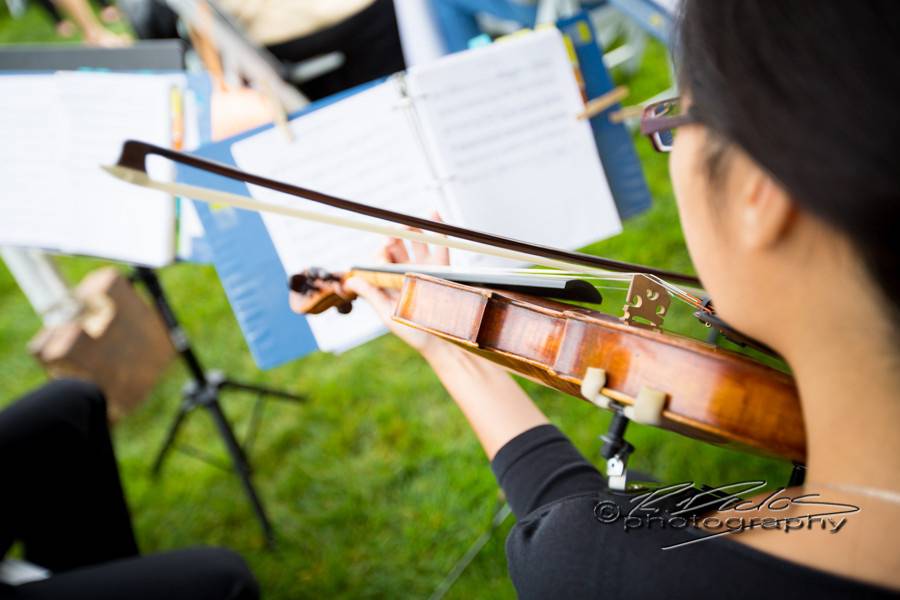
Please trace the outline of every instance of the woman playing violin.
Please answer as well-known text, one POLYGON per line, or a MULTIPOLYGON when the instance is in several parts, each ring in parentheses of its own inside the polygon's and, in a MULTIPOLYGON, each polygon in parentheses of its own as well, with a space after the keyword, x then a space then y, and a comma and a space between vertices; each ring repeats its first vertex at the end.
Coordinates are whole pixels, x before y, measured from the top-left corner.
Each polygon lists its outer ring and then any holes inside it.
MULTIPOLYGON (((735 534, 700 540, 711 533, 699 521, 682 531, 602 524, 595 509, 603 503, 616 502, 624 514, 631 506, 627 497, 608 491, 604 479, 503 370, 433 336, 392 323, 394 294, 356 278, 346 285, 372 303, 395 332, 425 357, 471 424, 518 520, 507 541, 509 573, 521 597, 749 597, 767 591, 822 597, 887 597, 900 592, 900 341, 900 281, 897 257, 900 252, 900 129, 893 89, 900 49, 900 8, 891 0, 850 2, 684 0, 676 56, 682 97, 648 107, 641 125, 659 151, 670 151, 670 171, 688 247, 699 276, 724 320, 779 352, 796 377, 806 428, 808 456, 806 483, 783 493, 796 501, 778 511, 763 502, 753 517, 771 518, 770 527, 750 526, 735 534), (666 551, 660 549, 687 540, 701 541, 666 551), (807 514, 833 513, 810 522, 807 514), (840 514, 849 506, 860 508, 853 514, 840 514)), ((412 243, 412 257, 396 239, 384 249, 389 262, 447 262, 447 253, 412 243)), ((716 515, 721 519, 748 515, 732 505, 716 515)), ((660 502, 664 515, 673 509, 660 502)))

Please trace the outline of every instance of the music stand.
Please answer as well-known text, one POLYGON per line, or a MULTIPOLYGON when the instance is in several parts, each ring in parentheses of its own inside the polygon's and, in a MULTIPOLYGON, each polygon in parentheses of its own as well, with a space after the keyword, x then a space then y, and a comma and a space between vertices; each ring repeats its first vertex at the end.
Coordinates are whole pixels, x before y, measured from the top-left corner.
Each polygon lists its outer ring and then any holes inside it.
MULTIPOLYGON (((304 397, 265 387, 238 382, 228 378, 220 371, 205 371, 196 355, 167 298, 155 271, 146 267, 139 266, 134 268, 131 280, 140 282, 147 290, 168 331, 171 340, 190 377, 183 388, 183 399, 178 411, 170 424, 164 441, 153 463, 152 474, 158 476, 186 417, 197 408, 203 408, 209 413, 232 461, 232 467, 242 484, 269 545, 274 544, 274 531, 264 506, 251 479, 252 469, 246 453, 255 440, 266 396, 293 402, 305 401, 304 397), (243 446, 239 441, 220 404, 220 393, 229 389, 256 393, 257 397, 243 446)), ((195 451, 190 453, 209 464, 221 466, 195 451)))
MULTIPOLYGON (((155 271, 148 267, 134 265, 130 280, 144 285, 167 329, 171 340, 190 377, 184 386, 182 402, 168 429, 165 439, 153 463, 152 474, 158 476, 187 415, 199 407, 208 411, 231 459, 231 467, 240 480, 270 547, 274 542, 274 530, 252 480, 252 468, 246 455, 258 431, 263 406, 267 397, 294 402, 304 401, 305 397, 281 391, 231 380, 219 371, 205 371, 195 353, 185 332, 178 321, 155 271), (226 390, 242 391, 258 394, 243 445, 238 439, 221 406, 220 394, 226 390)), ((29 45, 0 48, 0 71, 15 72, 69 70, 87 67, 123 71, 155 70, 162 71, 183 70, 185 46, 181 40, 140 41, 129 47, 116 49, 94 48, 55 44, 29 45)), ((221 466, 194 450, 193 456, 215 466, 221 466)))

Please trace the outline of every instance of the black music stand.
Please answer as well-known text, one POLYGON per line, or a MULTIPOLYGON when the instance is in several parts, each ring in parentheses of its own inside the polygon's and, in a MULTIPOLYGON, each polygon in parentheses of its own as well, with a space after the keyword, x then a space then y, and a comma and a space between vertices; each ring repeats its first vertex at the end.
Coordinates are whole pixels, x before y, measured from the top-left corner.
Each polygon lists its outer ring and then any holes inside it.
MULTIPOLYGON (((154 270, 139 266, 134 269, 132 279, 144 285, 152 298, 153 302, 167 329, 171 340, 190 376, 183 389, 183 399, 178 411, 170 425, 164 441, 153 463, 152 474, 158 476, 186 417, 197 408, 203 408, 209 413, 230 456, 233 469, 240 481, 249 499, 269 545, 274 544, 274 532, 264 506, 252 481, 252 467, 247 457, 248 451, 255 439, 266 397, 270 397, 284 401, 303 402, 305 397, 269 388, 239 382, 229 379, 219 371, 205 371, 193 350, 186 334, 179 323, 154 270), (220 404, 220 394, 228 390, 251 392, 257 395, 244 443, 240 443, 220 404)), ((189 453, 214 466, 222 466, 206 458, 204 453, 194 450, 189 453)))

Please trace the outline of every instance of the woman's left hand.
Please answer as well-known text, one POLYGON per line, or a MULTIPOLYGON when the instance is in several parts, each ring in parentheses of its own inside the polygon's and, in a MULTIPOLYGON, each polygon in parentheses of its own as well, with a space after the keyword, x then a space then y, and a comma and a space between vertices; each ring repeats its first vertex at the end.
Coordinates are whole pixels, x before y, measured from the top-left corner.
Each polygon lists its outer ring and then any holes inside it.
MULTIPOLYGON (((344 283, 345 289, 351 291, 369 302, 389 329, 401 339, 428 358, 434 349, 447 346, 446 342, 430 334, 396 322, 392 318, 399 295, 398 291, 379 288, 360 277, 352 277, 344 283)), ((418 242, 411 242, 412 258, 402 240, 393 238, 383 248, 381 252, 382 262, 394 264, 398 263, 440 265, 449 265, 449 253, 447 248, 441 247, 432 249, 428 245, 418 242)), ((439 215, 434 215, 435 220, 440 220, 439 215)))

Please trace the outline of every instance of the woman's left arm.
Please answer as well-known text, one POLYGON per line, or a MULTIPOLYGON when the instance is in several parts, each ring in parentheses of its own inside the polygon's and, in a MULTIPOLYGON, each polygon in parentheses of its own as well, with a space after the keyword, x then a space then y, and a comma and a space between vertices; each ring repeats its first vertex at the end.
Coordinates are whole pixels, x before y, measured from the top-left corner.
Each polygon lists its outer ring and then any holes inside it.
POLYGON ((397 294, 373 286, 362 278, 352 278, 345 283, 347 288, 368 301, 391 330, 423 355, 472 426, 488 458, 492 460, 499 450, 514 437, 536 426, 548 423, 547 418, 505 370, 452 344, 432 335, 395 322, 392 318, 397 294))

